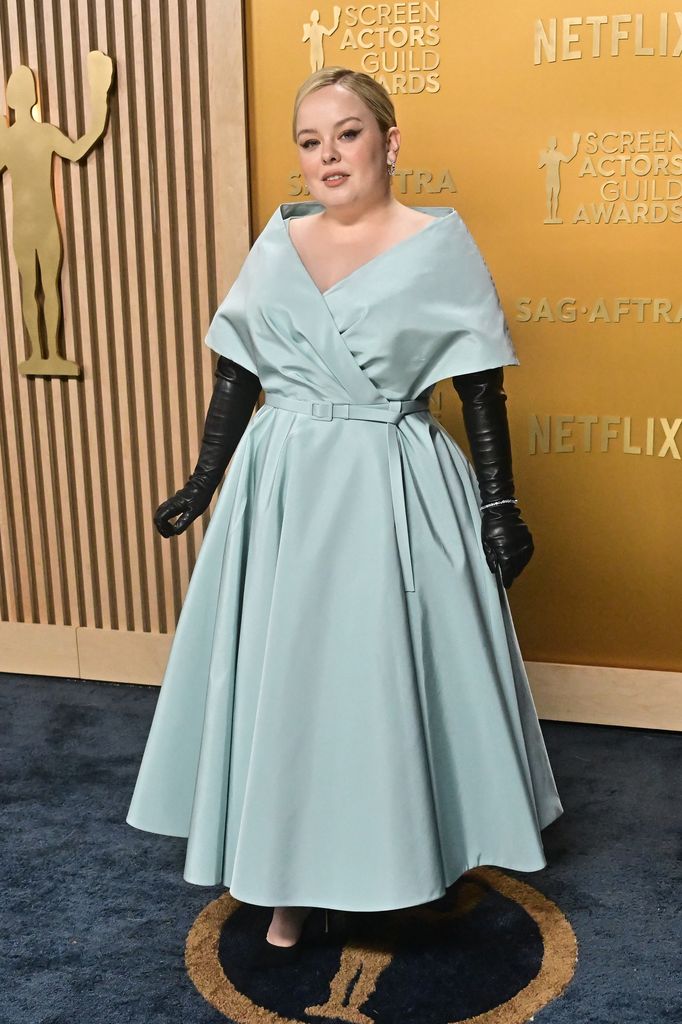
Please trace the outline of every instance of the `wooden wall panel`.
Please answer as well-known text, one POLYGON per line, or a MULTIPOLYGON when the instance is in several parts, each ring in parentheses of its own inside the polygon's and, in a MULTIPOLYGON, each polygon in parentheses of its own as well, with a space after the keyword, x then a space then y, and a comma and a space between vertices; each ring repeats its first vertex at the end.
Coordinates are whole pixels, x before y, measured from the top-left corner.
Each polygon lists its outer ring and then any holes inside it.
POLYGON ((9 0, 0 7, 0 76, 4 85, 15 67, 28 63, 35 75, 39 98, 37 118, 57 125, 74 140, 86 130, 90 111, 86 65, 88 51, 98 48, 113 57, 115 68, 106 134, 78 164, 53 158, 54 192, 64 251, 61 279, 63 324, 62 353, 82 364, 82 379, 24 378, 16 368, 29 350, 22 319, 20 281, 12 251, 12 185, 8 171, 0 179, 0 449, 0 623, 24 623, 167 635, 173 631, 209 515, 208 511, 180 538, 165 541, 154 530, 151 516, 158 503, 183 484, 195 464, 213 381, 213 359, 203 340, 212 315, 243 261, 250 242, 247 177, 242 15, 240 2, 157 0, 135 5, 127 0, 9 0))

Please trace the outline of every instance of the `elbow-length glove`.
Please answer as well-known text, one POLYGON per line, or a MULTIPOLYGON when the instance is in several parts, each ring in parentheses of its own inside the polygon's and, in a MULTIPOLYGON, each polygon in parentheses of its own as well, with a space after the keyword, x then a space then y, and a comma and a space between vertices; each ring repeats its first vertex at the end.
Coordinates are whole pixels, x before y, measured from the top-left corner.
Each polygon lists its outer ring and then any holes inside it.
MULTIPOLYGON (((490 502, 514 498, 511 445, 506 407, 506 395, 503 385, 503 367, 498 367, 451 378, 462 403, 464 422, 480 492, 482 507, 490 502)), ((504 586, 507 590, 529 561, 534 551, 532 535, 522 519, 517 504, 508 501, 482 510, 481 539, 487 563, 493 573, 499 565, 504 586)))
POLYGON ((207 413, 203 437, 198 462, 186 485, 160 505, 154 515, 154 523, 161 536, 168 537, 183 533, 194 520, 205 511, 247 426, 261 387, 259 378, 244 367, 221 355, 218 359, 215 374, 215 385, 207 413), (170 522, 175 516, 179 516, 175 523, 170 522))

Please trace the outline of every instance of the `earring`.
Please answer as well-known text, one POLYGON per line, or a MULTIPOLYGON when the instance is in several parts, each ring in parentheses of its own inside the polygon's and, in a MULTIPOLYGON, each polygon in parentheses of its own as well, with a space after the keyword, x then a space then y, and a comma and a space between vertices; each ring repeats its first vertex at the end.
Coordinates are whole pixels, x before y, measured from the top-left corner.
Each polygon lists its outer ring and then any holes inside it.
POLYGON ((388 165, 388 174, 392 176, 395 172, 395 168, 396 166, 395 162, 389 162, 388 165))

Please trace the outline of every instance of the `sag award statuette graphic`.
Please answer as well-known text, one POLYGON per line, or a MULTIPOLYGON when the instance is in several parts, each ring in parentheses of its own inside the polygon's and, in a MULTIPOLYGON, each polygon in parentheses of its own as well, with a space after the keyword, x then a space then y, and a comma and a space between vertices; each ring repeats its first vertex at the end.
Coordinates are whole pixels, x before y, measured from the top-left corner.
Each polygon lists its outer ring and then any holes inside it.
POLYGON ((333 10, 334 22, 332 26, 328 27, 321 24, 319 10, 313 9, 310 15, 310 22, 304 22, 302 42, 310 42, 310 61, 311 73, 324 67, 325 61, 323 46, 323 37, 332 35, 338 28, 340 22, 341 6, 334 6, 333 10))
POLYGON ((577 133, 573 133, 573 150, 569 155, 557 149, 557 137, 550 137, 548 141, 548 147, 540 153, 539 169, 546 167, 546 180, 545 184, 547 211, 547 215, 544 220, 544 224, 563 224, 562 219, 558 217, 559 192, 561 187, 560 170, 562 163, 568 163, 574 159, 577 154, 581 136, 577 133))
POLYGON ((77 377, 80 373, 80 365, 59 355, 57 348, 61 316, 61 305, 58 282, 62 259, 62 246, 52 187, 52 154, 74 161, 80 160, 103 134, 107 118, 108 94, 112 79, 113 63, 109 56, 99 50, 88 53, 87 63, 91 102, 91 121, 89 129, 74 142, 56 126, 36 119, 33 114, 37 101, 36 87, 32 69, 22 64, 12 72, 6 86, 6 103, 15 113, 14 124, 0 115, 0 175, 5 167, 11 176, 13 203, 13 248, 21 283, 23 317, 30 340, 30 354, 19 366, 19 372, 27 376, 44 376, 77 377), (39 267, 44 299, 43 309, 47 341, 47 357, 41 355, 39 331, 39 307, 37 297, 37 267, 39 267))

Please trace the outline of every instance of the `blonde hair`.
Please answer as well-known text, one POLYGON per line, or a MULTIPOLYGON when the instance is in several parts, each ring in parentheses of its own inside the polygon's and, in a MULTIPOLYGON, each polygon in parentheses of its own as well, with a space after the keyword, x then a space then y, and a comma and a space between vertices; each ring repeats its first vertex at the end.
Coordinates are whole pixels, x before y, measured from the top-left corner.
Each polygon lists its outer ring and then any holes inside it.
POLYGON ((302 101, 306 96, 326 86, 338 83, 363 100, 372 113, 381 131, 385 135, 391 127, 396 125, 396 118, 394 106, 389 94, 383 86, 365 73, 340 66, 333 66, 313 72, 300 86, 295 97, 292 124, 292 139, 296 143, 296 125, 299 108, 302 101))

